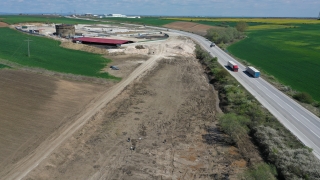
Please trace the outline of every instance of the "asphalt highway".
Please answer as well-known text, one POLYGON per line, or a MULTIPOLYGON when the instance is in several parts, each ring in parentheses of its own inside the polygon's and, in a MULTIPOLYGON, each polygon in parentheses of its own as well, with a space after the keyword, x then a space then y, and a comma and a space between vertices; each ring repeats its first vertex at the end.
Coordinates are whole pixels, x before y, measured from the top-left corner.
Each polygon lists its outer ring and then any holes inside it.
POLYGON ((218 61, 222 66, 228 70, 231 75, 236 78, 239 83, 246 89, 266 108, 289 130, 304 144, 312 149, 315 156, 320 160, 320 118, 319 118, 307 110, 299 104, 283 93, 270 84, 261 77, 255 78, 248 76, 245 72, 246 67, 230 56, 225 52, 216 46, 210 47, 211 42, 201 36, 190 33, 170 29, 169 32, 173 32, 181 34, 187 36, 191 38, 197 42, 214 57, 218 57, 218 61), (226 68, 227 62, 232 61, 239 65, 239 72, 233 72, 226 68))

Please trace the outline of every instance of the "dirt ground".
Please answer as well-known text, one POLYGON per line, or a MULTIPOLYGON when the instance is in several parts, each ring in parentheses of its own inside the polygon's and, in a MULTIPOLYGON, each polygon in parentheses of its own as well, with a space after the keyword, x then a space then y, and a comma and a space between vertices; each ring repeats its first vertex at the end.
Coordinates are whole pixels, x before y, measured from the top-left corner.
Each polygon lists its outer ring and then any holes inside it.
MULTIPOLYGON (((8 86, 7 90, 2 93, 10 94, 9 89, 23 89, 19 84, 23 85, 34 84, 30 88, 26 88, 26 92, 21 92, 21 105, 17 100, 11 104, 10 99, 18 99, 19 93, 14 93, 9 97, 0 102, 1 114, 7 114, 6 118, 12 121, 20 121, 11 125, 12 132, 4 132, 8 136, 13 136, 11 140, 12 147, 8 149, 4 146, 6 138, 0 140, 4 142, 1 149, 4 170, 0 171, 0 177, 7 179, 17 177, 30 180, 35 179, 162 179, 238 179, 238 174, 246 168, 246 162, 239 153, 238 149, 225 143, 225 137, 216 125, 216 117, 219 110, 216 93, 206 79, 203 68, 193 55, 194 43, 189 38, 172 35, 165 41, 143 44, 144 49, 137 49, 134 44, 126 46, 105 56, 111 59, 113 64, 120 67, 120 71, 112 71, 107 67, 103 70, 124 78, 121 82, 112 86, 71 82, 51 77, 36 75, 28 81, 24 79, 25 75, 20 75, 21 80, 9 76, 2 81, 9 84, 15 82, 17 86, 8 86), (7 103, 12 110, 3 108, 7 103), (30 142, 42 143, 38 147, 30 142), (28 152, 32 152, 30 156, 23 157, 28 152), (24 141, 26 146, 19 147, 24 141), (21 158, 13 161, 20 154, 21 158), (49 82, 47 85, 38 82, 49 82), (21 127, 13 125, 21 123, 21 127), (13 116, 9 115, 21 111, 13 116)), ((11 70, 1 70, 1 74, 11 70)))
POLYGON ((213 28, 217 28, 217 27, 206 25, 201 24, 192 22, 188 22, 180 21, 182 22, 177 21, 179 22, 173 22, 163 26, 165 27, 180 30, 181 30, 185 31, 190 32, 201 35, 206 35, 207 30, 213 28))
MULTIPOLYGON (((3 22, 0 22, 0 27, 8 27, 9 25, 3 22)), ((0 20, 1 20, 1 19, 0 18, 0 20)))
POLYGON ((47 138, 61 127, 66 125, 72 121, 74 115, 78 113, 96 96, 104 90, 106 86, 87 84, 88 83, 73 82, 23 71, 2 69, 0 72, 0 100, 0 150, 0 178, 14 165, 32 152, 47 138))
POLYGON ((216 97, 212 86, 208 84, 201 66, 193 56, 177 56, 158 60, 158 65, 142 77, 133 82, 115 99, 105 107, 91 120, 33 170, 24 179, 162 179, 237 179, 237 173, 241 172, 246 166, 246 162, 241 158, 236 148, 224 143, 225 136, 216 128, 216 97), (131 146, 135 150, 130 150, 131 146))

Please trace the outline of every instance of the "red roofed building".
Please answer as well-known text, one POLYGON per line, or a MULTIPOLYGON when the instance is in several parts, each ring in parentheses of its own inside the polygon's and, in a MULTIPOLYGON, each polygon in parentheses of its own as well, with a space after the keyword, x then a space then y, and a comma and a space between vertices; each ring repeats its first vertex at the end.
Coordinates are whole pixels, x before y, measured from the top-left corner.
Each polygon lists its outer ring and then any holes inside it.
POLYGON ((111 45, 119 45, 124 44, 133 43, 133 41, 123 40, 111 39, 101 38, 85 37, 79 37, 81 38, 77 38, 73 39, 73 42, 77 42, 78 41, 84 44, 94 44, 111 45))

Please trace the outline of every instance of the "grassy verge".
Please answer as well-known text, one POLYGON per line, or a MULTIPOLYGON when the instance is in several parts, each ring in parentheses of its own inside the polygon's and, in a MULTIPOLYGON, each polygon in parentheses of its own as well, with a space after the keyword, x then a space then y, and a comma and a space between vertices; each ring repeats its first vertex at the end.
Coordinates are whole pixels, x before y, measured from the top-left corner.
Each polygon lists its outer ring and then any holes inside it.
POLYGON ((16 31, 9 28, 0 28, 0 39, 2 43, 0 43, 0 58, 25 66, 41 68, 57 72, 88 76, 102 78, 119 80, 119 78, 112 76, 105 72, 100 72, 111 60, 104 58, 100 55, 79 51, 67 49, 60 47, 60 43, 61 42, 42 37, 33 36, 16 31), (28 57, 28 47, 26 41, 28 38, 31 40, 30 45, 30 57, 28 57))
POLYGON ((229 135, 232 140, 238 147, 241 154, 245 157, 250 157, 251 150, 249 144, 244 142, 249 142, 248 138, 252 138, 259 147, 262 154, 266 162, 271 164, 271 166, 265 163, 251 163, 251 168, 246 175, 246 179, 258 179, 255 177, 272 177, 267 179, 274 179, 275 174, 273 170, 272 166, 276 167, 278 174, 277 178, 284 179, 315 179, 320 177, 320 173, 318 170, 320 163, 312 153, 310 149, 302 144, 275 118, 256 100, 245 89, 238 85, 238 82, 214 59, 205 51, 204 51, 197 45, 196 50, 197 57, 207 68, 207 73, 211 82, 219 93, 220 102, 220 106, 224 113, 219 119, 220 128, 229 135))
POLYGON ((0 69, 6 68, 10 68, 12 67, 2 64, 0 64, 0 69))

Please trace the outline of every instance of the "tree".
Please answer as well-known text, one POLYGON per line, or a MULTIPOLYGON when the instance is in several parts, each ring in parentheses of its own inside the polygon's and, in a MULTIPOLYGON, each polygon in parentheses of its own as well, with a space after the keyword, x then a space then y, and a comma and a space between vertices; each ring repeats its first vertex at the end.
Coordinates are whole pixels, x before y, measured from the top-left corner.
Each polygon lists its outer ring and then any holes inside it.
POLYGON ((239 21, 236 26, 236 29, 241 32, 243 32, 248 28, 248 24, 244 21, 239 21))

